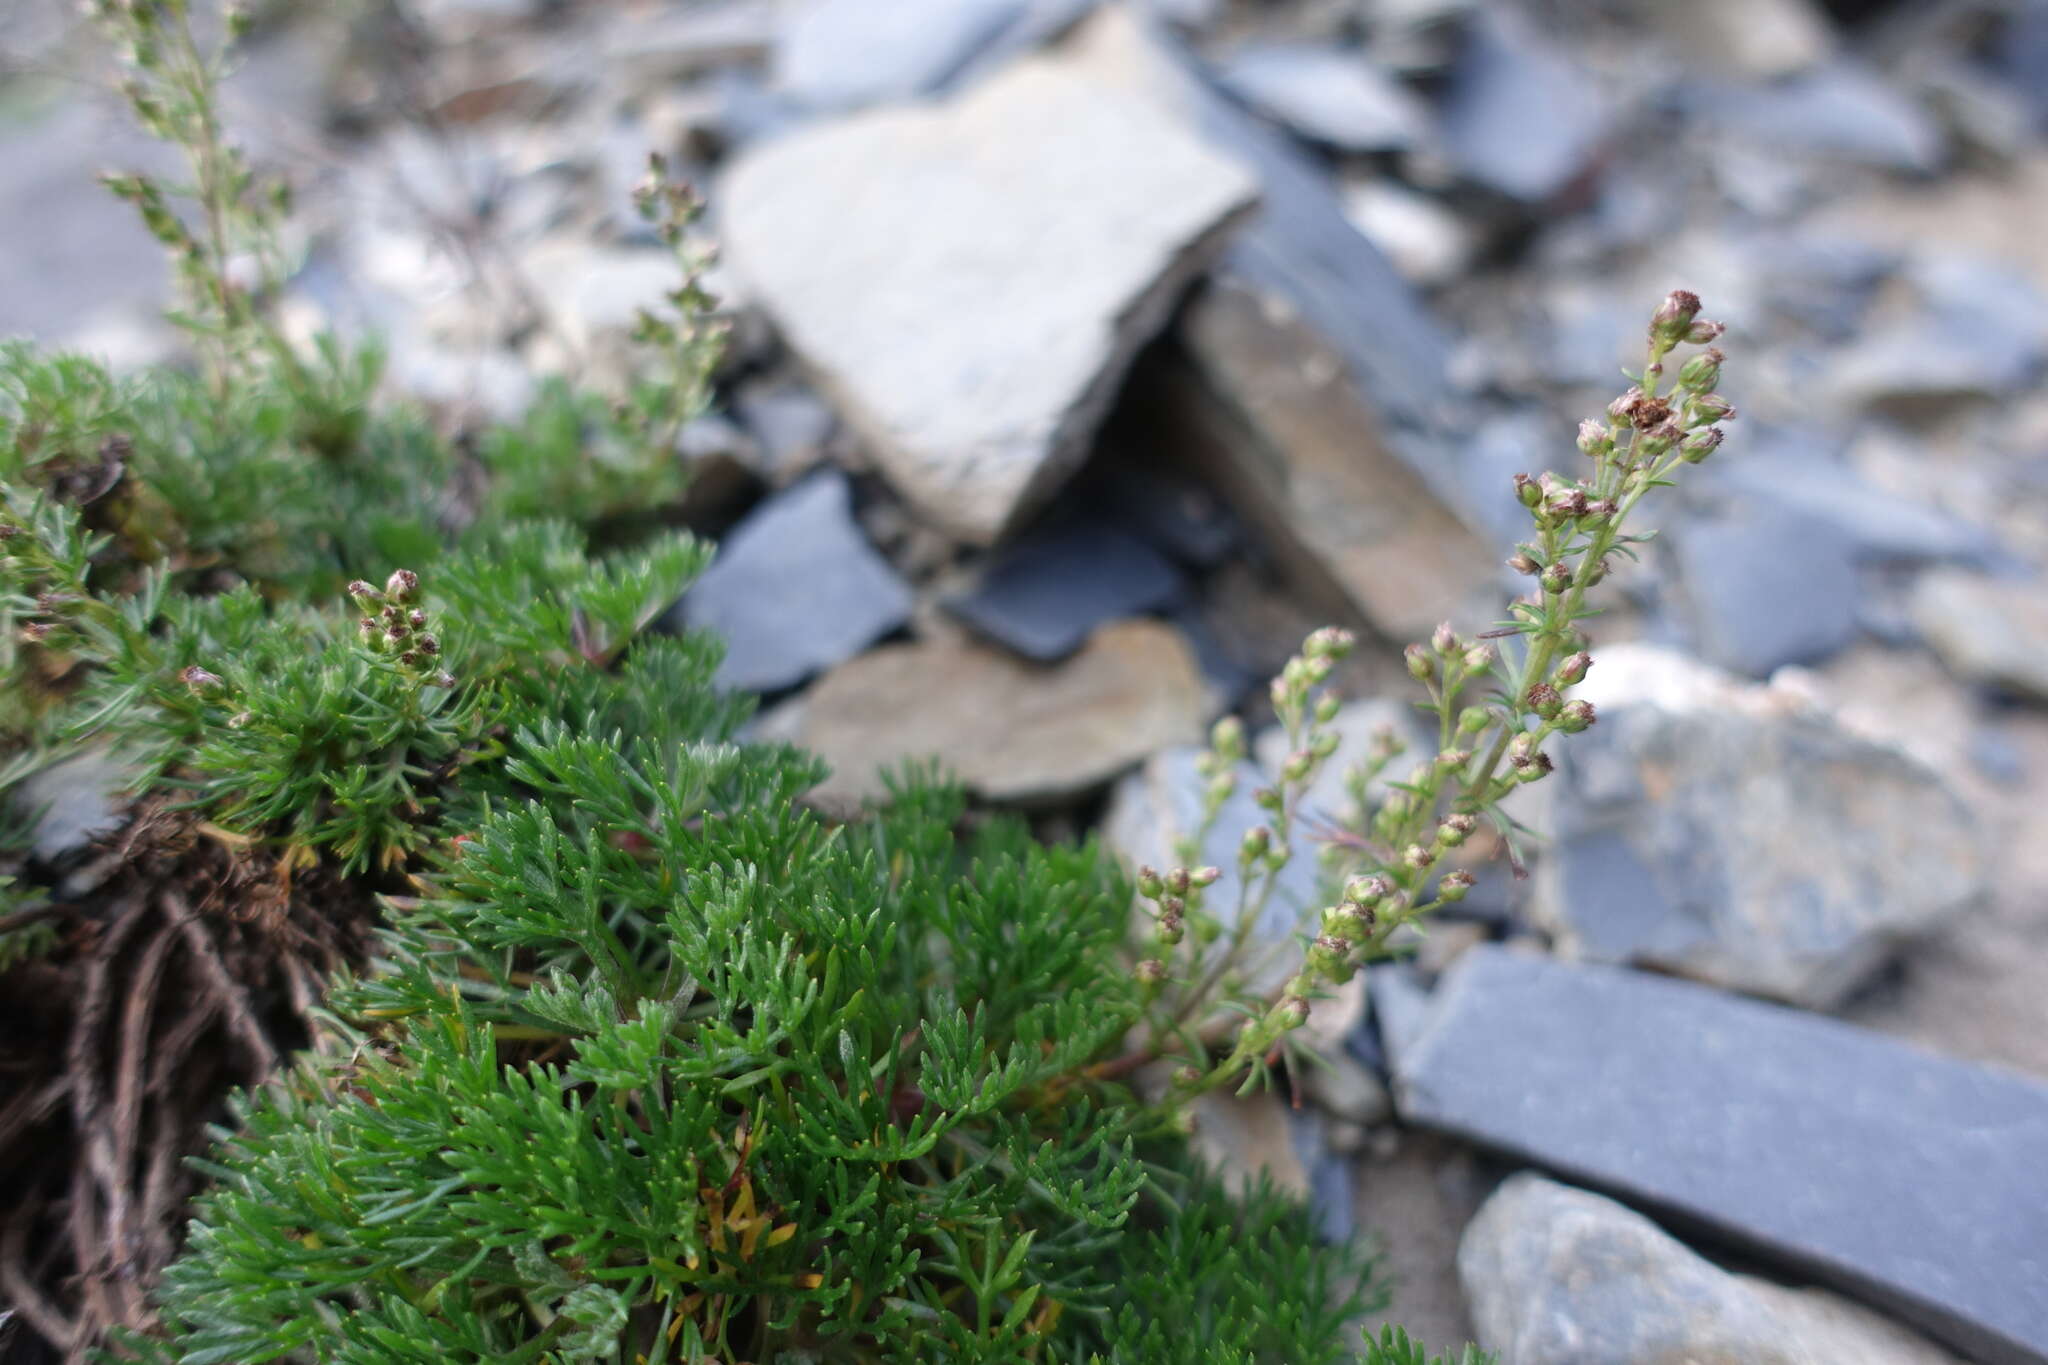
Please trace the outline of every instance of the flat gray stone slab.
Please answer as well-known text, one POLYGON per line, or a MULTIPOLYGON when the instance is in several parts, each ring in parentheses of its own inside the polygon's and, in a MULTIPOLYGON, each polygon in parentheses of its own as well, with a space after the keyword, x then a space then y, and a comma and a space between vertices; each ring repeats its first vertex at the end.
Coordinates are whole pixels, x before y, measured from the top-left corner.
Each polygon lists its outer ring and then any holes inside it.
POLYGON ((685 595, 674 618, 680 624, 717 631, 728 647, 717 676, 719 686, 748 691, 779 691, 842 662, 908 622, 913 604, 910 589, 863 535, 851 515, 851 491, 844 473, 827 469, 761 504, 727 536, 715 561, 685 595))
POLYGON ((1466 952, 1438 990, 1418 1031, 1396 1041, 1396 1102, 1406 1121, 1462 1136, 1611 1192, 1866 1300, 1989 1365, 2048 1363, 2048 1086, 2010 1073, 1938 1057, 1837 1021, 1625 969, 1572 965, 1484 946, 1466 952))

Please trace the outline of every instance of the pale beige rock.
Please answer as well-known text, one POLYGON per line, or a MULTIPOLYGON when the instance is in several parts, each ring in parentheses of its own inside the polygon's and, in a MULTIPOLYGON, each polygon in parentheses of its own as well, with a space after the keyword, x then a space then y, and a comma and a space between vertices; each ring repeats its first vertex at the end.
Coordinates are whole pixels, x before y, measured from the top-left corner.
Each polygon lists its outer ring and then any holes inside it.
POLYGON ((1515 1365, 1846 1365, 1958 1365, 1954 1357, 1870 1310, 1823 1291, 1790 1288, 1720 1270, 1635 1212, 1612 1200, 1528 1174, 1514 1176, 1493 1195, 1464 1232, 1457 1263, 1480 1343, 1515 1365))
POLYGON ((1916 586, 1910 608, 1913 622, 1929 644, 1956 673, 1969 680, 2007 688, 2037 699, 2048 699, 2048 589, 2038 581, 1996 579, 1945 568, 1924 574, 1916 586))
POLYGON ((1262 1090, 1242 1099, 1213 1090, 1197 1099, 1190 1108, 1195 1122, 1193 1146, 1226 1188, 1234 1190, 1248 1182, 1256 1182, 1262 1170, 1282 1190, 1304 1200, 1310 1195, 1309 1177, 1294 1147, 1288 1116, 1278 1094, 1262 1090))
POLYGON ((835 798, 880 796, 884 790, 878 772, 912 759, 935 758, 976 793, 993 801, 1026 804, 1058 800, 1103 784, 1156 749, 1197 740, 1213 705, 1191 651, 1177 631, 1160 621, 1129 620, 1101 627, 1077 655, 1053 667, 1028 664, 995 649, 962 640, 884 646, 833 670, 808 695, 799 726, 799 742, 824 757, 835 771, 820 793, 835 798))
POLYGON ((990 541, 1058 485, 1079 461, 1134 352, 1163 325, 1178 294, 1210 261, 1256 195, 1251 177, 1148 103, 1077 72, 1059 55, 1022 61, 947 104, 876 110, 807 128, 748 150, 715 194, 729 258, 845 417, 872 446, 884 473, 927 516, 967 539, 990 541))
POLYGON ((1714 72, 1747 80, 1777 80, 1807 69, 1831 57, 1835 47, 1828 18, 1812 0, 1713 0, 1710 4, 1688 0, 1654 0, 1658 16, 1689 59, 1714 72))

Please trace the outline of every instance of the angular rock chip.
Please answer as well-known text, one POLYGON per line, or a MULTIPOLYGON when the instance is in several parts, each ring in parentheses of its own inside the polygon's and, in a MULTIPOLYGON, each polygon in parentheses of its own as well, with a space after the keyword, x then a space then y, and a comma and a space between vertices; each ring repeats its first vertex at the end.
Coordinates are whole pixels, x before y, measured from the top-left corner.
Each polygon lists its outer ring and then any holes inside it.
POLYGON ((896 485, 932 520, 968 540, 990 542, 1071 473, 1136 349, 1157 332, 1182 287, 1210 262, 1255 194, 1252 178, 1151 107, 1082 74, 1056 54, 1020 62, 944 106, 875 110, 749 148, 716 194, 729 259, 896 485))
POLYGON ((1740 515, 1688 523, 1675 538, 1677 557, 1702 656, 1719 665, 1761 679, 1785 664, 1818 662, 1850 644, 1858 635, 1858 609, 1863 597, 1853 541, 1829 522, 1794 508, 1767 503, 1743 508, 1740 515))
POLYGON ((1075 62, 1101 81, 1130 92, 1192 129, 1259 179, 1263 208, 1225 254, 1215 282, 1192 300, 1179 333, 1181 348, 1141 365, 1124 404, 1134 444, 1144 439, 1208 468, 1209 477, 1286 558, 1291 577, 1325 599, 1324 612, 1363 616, 1385 632, 1404 635, 1427 629, 1492 575, 1491 555, 1463 529, 1455 510, 1469 515, 1453 422, 1456 399, 1447 372, 1449 343, 1432 316, 1376 247, 1351 224, 1328 172, 1283 133, 1250 117, 1206 82, 1181 44, 1118 6, 1085 23, 1069 45, 1075 62))
POLYGON ((717 559, 685 596, 675 613, 681 624, 715 630, 728 646, 716 679, 722 687, 753 691, 778 691, 847 659, 908 621, 912 604, 910 589, 865 539, 851 516, 849 484, 842 473, 826 470, 760 505, 726 537, 717 559))
POLYGON ((775 52, 774 79, 777 90, 803 106, 819 109, 849 109, 878 102, 907 99, 936 89, 1015 23, 1029 6, 1025 0, 865 0, 801 0, 783 5, 775 52))
POLYGON ((1722 1270, 1690 1250, 1647 1218, 1607 1198, 1526 1173, 1511 1178, 1491 1196, 1463 1234, 1458 1255, 1459 1273, 1481 1345, 1520 1365, 1627 1365, 1666 1360, 1741 1362, 1745 1365, 1957 1365, 1954 1357, 1865 1308, 1822 1291, 1795 1289, 1722 1270))
POLYGON ((1304 137, 1350 151, 1369 152, 1405 149, 1422 138, 1427 118, 1419 99, 1375 68, 1363 53, 1315 44, 1280 43, 1246 47, 1230 55, 1219 72, 1222 83, 1247 104, 1274 117, 1304 137))
POLYGON ((1555 841, 1539 857, 1529 911, 1572 957, 1649 966, 1814 1008, 1832 1009, 1913 937, 1933 930, 1978 902, 1987 888, 1987 854, 1975 818, 1935 772, 1897 750, 1848 733, 1821 714, 1775 703, 1778 694, 1749 687, 1670 651, 1624 644, 1596 653, 1593 670, 1574 693, 1599 708, 1594 728, 1554 747, 1559 771, 1544 787, 1555 841))
POLYGON ((1396 1103, 1407 1122, 1459 1135, 1652 1208, 1809 1279, 1840 1288, 1988 1365, 2043 1365, 2048 1348, 2048 1086, 2012 1073, 1938 1057, 1840 1022, 1626 969, 1567 964, 1482 945, 1465 954, 1436 993, 1415 1036, 1396 1039, 1396 1103))
POLYGON ((971 789, 992 801, 1028 805, 1057 801, 1100 786, 1157 749, 1196 740, 1210 711, 1210 700, 1190 650, 1171 627, 1157 621, 1133 620, 1106 625, 1072 659, 1050 668, 1021 663, 1003 651, 967 642, 937 640, 880 648, 827 674, 806 698, 796 740, 830 762, 835 772, 820 791, 831 798, 869 798, 884 792, 880 772, 909 760, 934 759, 971 789))
POLYGON ((1966 679, 2019 693, 2035 700, 2048 700, 2048 592, 2038 580, 2000 579, 1946 568, 1924 574, 1917 583, 1909 606, 1913 622, 1927 642, 1951 669, 1966 679))

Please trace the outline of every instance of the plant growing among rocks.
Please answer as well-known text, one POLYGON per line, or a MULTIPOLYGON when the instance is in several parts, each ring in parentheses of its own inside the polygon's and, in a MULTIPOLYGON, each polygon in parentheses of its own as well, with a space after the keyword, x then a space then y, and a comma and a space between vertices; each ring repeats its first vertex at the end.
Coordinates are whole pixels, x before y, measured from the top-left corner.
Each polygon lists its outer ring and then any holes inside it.
MULTIPOLYGON (((1587 667, 1578 625, 1637 499, 1718 442, 1717 352, 1690 359, 1660 397, 1666 355, 1713 330, 1683 293, 1660 309, 1639 386, 1580 436, 1592 474, 1517 483, 1536 530, 1516 559, 1538 582, 1499 636, 1520 642, 1509 658, 1446 630, 1408 656, 1439 718, 1440 751, 1377 803, 1362 800, 1387 750, 1358 774, 1359 818, 1331 839, 1334 900, 1280 991, 1251 994, 1248 924, 1309 827, 1299 794, 1333 753, 1326 679, 1350 638, 1318 631, 1273 687, 1294 750, 1263 800, 1273 821, 1245 839, 1234 917, 1204 906, 1213 869, 1142 870, 1135 888, 1157 913, 1134 949, 1129 881, 1095 845, 1043 847, 1016 820, 975 817, 938 774, 904 771, 881 811, 839 822, 803 803, 821 768, 799 750, 736 740, 749 705, 712 687, 717 642, 649 631, 708 555, 640 514, 674 491, 669 430, 702 397, 717 330, 689 259, 673 317, 642 329, 675 363, 668 388, 612 405, 556 391, 537 418, 459 449, 414 414, 373 404, 374 356, 292 350, 229 265, 261 199, 210 111, 222 60, 203 50, 176 0, 107 0, 98 11, 131 49, 136 113, 194 154, 197 228, 150 182, 117 182, 179 259, 205 371, 125 381, 86 361, 10 347, 0 359, 0 605, 9 682, 0 747, 10 785, 82 752, 119 756, 130 818, 78 871, 35 858, 17 805, 0 924, 12 1035, 36 1040, 46 1063, 9 1072, 0 1112, 10 1215, 0 1227, 0 1299, 59 1354, 126 1357, 201 1363, 264 1360, 1424 1362, 1424 1351, 1392 1328, 1359 1344, 1350 1324, 1386 1301, 1365 1249, 1319 1246, 1302 1211, 1265 1184, 1227 1193, 1187 1151, 1189 1101, 1270 1070, 1317 997, 1471 882, 1447 858, 1484 820, 1513 835, 1501 798, 1548 770, 1543 744, 1594 719, 1563 694, 1587 667), (174 1234, 204 1124, 223 1119, 185 1240, 174 1234), (1162 1090, 1138 1080, 1151 1061, 1177 1068, 1162 1090)), ((1226 722, 1213 742, 1214 804, 1243 752, 1242 729, 1226 722)), ((656 177, 642 202, 672 226, 692 204, 656 177)))
MULTIPOLYGON (((1467 895, 1476 880, 1458 852, 1484 824, 1498 836, 1520 876, 1519 838, 1528 833, 1502 805, 1511 793, 1553 771, 1545 745, 1595 724, 1594 706, 1567 694, 1593 664, 1580 623, 1595 612, 1587 593, 1650 535, 1626 532, 1627 517, 1645 495, 1718 449, 1734 409, 1719 393, 1722 324, 1702 319, 1697 295, 1675 290, 1649 323, 1646 366, 1601 417, 1581 422, 1576 446, 1590 466, 1578 477, 1517 475, 1513 487, 1533 526, 1507 564, 1534 581, 1498 628, 1465 638, 1448 623, 1405 651, 1406 671, 1426 690, 1436 745, 1399 780, 1382 780, 1403 749, 1390 730, 1379 734, 1372 753, 1343 774, 1352 807, 1333 823, 1304 808, 1305 796, 1340 745, 1332 724, 1342 703, 1326 681, 1355 641, 1341 629, 1315 631, 1272 683, 1271 702, 1289 743, 1286 758, 1254 795, 1270 819, 1242 836, 1228 905, 1209 906, 1206 892, 1224 878, 1219 868, 1140 869, 1137 887, 1152 916, 1148 953, 1135 967, 1146 1003, 1139 1045, 1096 1070, 1115 1076, 1161 1060, 1174 1062, 1169 1103, 1230 1083, 1257 1085, 1310 1015, 1313 1000, 1397 949, 1396 935, 1467 895), (1261 947, 1254 931, 1303 840, 1319 841, 1332 902, 1300 936, 1307 946, 1277 989, 1249 989, 1272 975, 1271 958, 1289 950, 1261 947), (1705 347, 1680 361, 1674 353, 1686 345, 1705 347)), ((1207 780, 1203 821, 1179 841, 1183 863, 1193 863, 1238 784, 1248 748, 1243 723, 1231 716, 1216 724, 1200 768, 1207 780)))

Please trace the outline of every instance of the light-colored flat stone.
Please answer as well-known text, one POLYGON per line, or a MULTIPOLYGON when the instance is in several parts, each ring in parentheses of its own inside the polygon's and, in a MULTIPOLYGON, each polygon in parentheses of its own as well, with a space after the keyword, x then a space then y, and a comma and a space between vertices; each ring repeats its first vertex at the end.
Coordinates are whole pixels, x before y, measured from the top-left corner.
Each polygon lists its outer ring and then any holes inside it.
POLYGON ((1045 56, 1018 63, 949 104, 873 110, 763 144, 742 157, 716 193, 728 259, 898 487, 930 519, 973 541, 989 542, 1049 493, 1076 466, 1133 353, 1160 328, 1181 288, 1209 263, 1255 195, 1252 178, 1153 107, 1045 56))
POLYGON ((830 672, 807 697, 798 740, 830 762, 835 772, 821 790, 827 797, 870 798, 884 793, 879 771, 919 758, 934 758, 971 789, 990 800, 1026 804, 1062 799, 1101 785, 1157 749, 1198 739, 1212 703, 1190 648, 1172 627, 1154 620, 1130 620, 1102 627, 1074 657, 1054 667, 1027 664, 1000 650, 961 640, 938 640, 879 648, 830 672))

